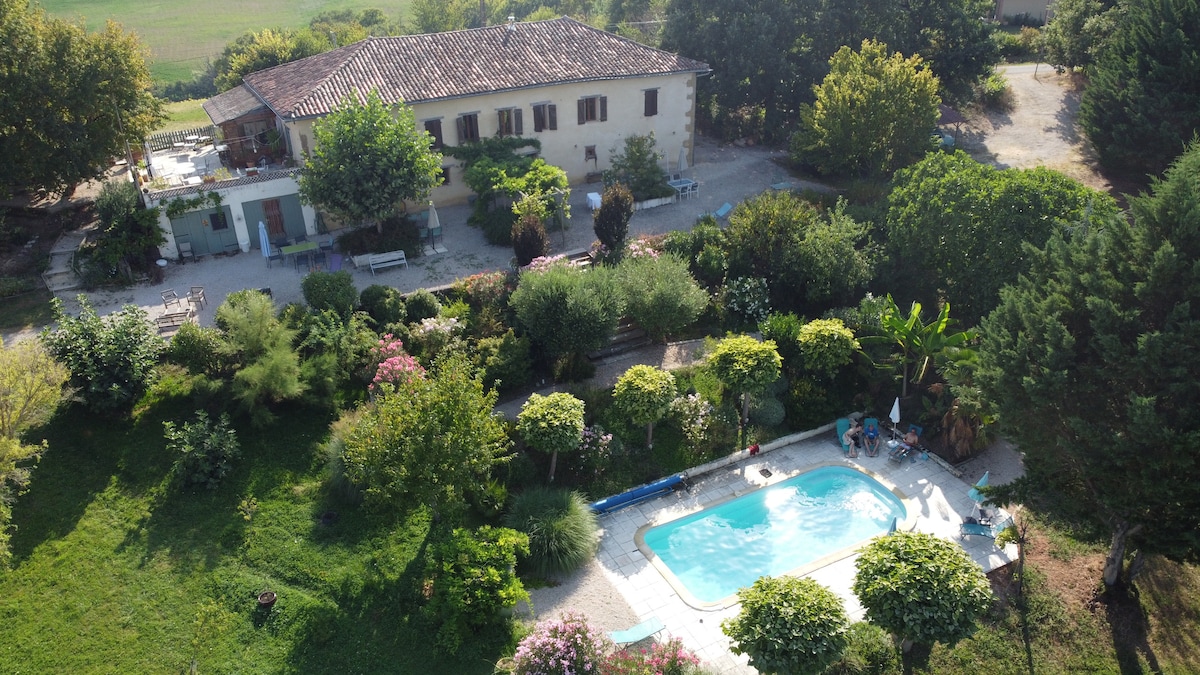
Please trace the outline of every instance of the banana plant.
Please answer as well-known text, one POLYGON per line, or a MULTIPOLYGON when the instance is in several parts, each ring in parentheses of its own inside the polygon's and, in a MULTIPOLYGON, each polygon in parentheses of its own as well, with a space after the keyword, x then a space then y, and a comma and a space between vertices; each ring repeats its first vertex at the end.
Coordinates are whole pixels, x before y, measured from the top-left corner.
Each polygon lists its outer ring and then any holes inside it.
POLYGON ((948 330, 954 322, 949 316, 950 302, 943 303, 936 319, 927 324, 921 320, 922 304, 913 302, 906 317, 889 294, 881 315, 881 327, 883 335, 860 337, 860 343, 893 344, 899 347, 901 352, 900 361, 902 365, 902 397, 907 397, 907 389, 909 382, 917 386, 923 381, 938 357, 947 351, 961 348, 974 340, 978 334, 972 330, 953 332, 948 330), (910 367, 915 365, 910 381, 910 367))

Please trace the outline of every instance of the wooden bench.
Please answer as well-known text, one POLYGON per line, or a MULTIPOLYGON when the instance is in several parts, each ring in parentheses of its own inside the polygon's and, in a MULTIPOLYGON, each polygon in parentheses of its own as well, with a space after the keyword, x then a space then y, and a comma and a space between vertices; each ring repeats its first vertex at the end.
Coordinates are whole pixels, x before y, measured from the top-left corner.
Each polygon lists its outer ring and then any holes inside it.
POLYGON ((192 321, 193 314, 190 309, 185 311, 166 313, 156 318, 156 324, 160 335, 164 335, 168 333, 174 333, 185 323, 192 321))
POLYGON ((370 254, 368 258, 368 264, 373 276, 376 270, 398 265, 403 265, 407 270, 407 262, 404 250, 397 250, 389 252, 376 254, 370 254))

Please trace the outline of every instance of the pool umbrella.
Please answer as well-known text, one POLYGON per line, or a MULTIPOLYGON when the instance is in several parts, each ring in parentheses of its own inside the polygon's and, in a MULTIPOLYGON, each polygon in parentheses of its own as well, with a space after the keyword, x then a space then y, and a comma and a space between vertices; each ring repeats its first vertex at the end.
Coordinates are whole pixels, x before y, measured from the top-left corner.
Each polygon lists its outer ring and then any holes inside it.
POLYGON ((899 397, 897 397, 894 402, 889 415, 890 420, 893 422, 892 435, 894 441, 896 434, 896 427, 900 421, 900 412, 899 397))
POLYGON ((441 236, 441 229, 440 220, 434 203, 430 200, 428 212, 428 221, 427 226, 429 231, 430 245, 435 247, 437 237, 441 236))
POLYGON ((972 489, 970 489, 968 493, 969 498, 981 507, 982 503, 985 498, 978 490, 989 485, 989 477, 990 471, 985 471, 985 473, 972 489))
POLYGON ((688 169, 687 160, 687 151, 685 146, 681 146, 679 157, 679 169, 681 179, 682 177, 682 173, 688 169))
POLYGON ((265 225, 263 221, 259 221, 258 225, 260 240, 260 246, 263 257, 269 259, 271 255, 271 246, 269 236, 265 225))

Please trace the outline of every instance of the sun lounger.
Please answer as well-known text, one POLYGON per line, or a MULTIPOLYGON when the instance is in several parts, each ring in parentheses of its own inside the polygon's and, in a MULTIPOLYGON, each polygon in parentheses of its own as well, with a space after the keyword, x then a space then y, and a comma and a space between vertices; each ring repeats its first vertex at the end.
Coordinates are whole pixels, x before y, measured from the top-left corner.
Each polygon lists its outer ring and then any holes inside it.
POLYGON ((657 634, 665 629, 664 624, 656 616, 633 627, 625 630, 610 632, 610 637, 615 644, 622 645, 635 643, 657 634))

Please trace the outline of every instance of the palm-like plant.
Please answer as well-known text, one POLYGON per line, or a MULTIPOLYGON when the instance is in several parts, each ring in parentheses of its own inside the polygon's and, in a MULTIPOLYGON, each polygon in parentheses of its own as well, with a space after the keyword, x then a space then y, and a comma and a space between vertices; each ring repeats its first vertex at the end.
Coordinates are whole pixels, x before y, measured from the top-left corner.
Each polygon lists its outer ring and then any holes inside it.
POLYGON ((888 294, 881 317, 882 335, 860 337, 860 343, 883 343, 898 345, 901 351, 900 360, 902 367, 902 397, 906 397, 909 381, 909 365, 915 365, 911 380, 913 384, 920 385, 938 358, 971 343, 977 336, 977 332, 972 330, 953 332, 948 331, 954 322, 949 316, 950 302, 943 303, 937 318, 927 324, 921 320, 922 304, 914 301, 906 317, 888 294))

